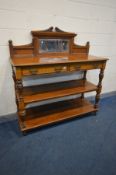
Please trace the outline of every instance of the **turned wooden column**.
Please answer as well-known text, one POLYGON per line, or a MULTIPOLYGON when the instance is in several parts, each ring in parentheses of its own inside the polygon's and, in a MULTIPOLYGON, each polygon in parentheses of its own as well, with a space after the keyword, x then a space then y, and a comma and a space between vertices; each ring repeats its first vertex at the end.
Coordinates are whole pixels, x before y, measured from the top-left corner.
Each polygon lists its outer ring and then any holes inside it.
POLYGON ((18 79, 17 81, 16 79, 16 85, 17 93, 16 91, 18 98, 17 97, 18 101, 18 115, 19 113, 21 123, 23 128, 25 128, 24 121, 25 115, 26 117, 26 112, 25 107, 23 95, 23 86, 22 79, 18 79))
POLYGON ((100 99, 100 95, 102 87, 102 82, 104 75, 104 69, 106 68, 101 68, 100 71, 99 76, 99 80, 96 92, 95 103, 94 107, 97 109, 98 109, 98 104, 100 99))
MULTIPOLYGON (((83 86, 85 84, 86 80, 87 70, 85 70, 83 74, 83 80, 82 78, 83 82, 83 86)), ((82 93, 81 96, 82 100, 84 97, 84 93, 82 93)))
POLYGON ((14 81, 14 85, 15 93, 15 100, 17 107, 18 110, 18 104, 17 93, 16 80, 15 71, 14 73, 13 65, 12 68, 12 77, 14 81))

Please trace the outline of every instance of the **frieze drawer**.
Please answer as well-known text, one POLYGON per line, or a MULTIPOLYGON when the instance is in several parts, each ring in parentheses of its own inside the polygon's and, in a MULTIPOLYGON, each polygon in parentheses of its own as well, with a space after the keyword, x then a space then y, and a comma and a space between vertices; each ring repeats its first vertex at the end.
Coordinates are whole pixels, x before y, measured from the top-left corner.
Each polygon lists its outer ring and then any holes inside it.
POLYGON ((87 63, 83 64, 85 63, 80 64, 76 63, 78 64, 74 64, 70 65, 70 71, 74 71, 83 70, 95 69, 99 69, 103 67, 104 66, 100 63, 93 63, 95 64, 91 63, 87 63))
POLYGON ((40 74, 55 73, 56 72, 57 73, 70 71, 69 66, 67 65, 56 65, 58 66, 54 65, 56 66, 52 65, 54 66, 50 66, 38 67, 34 67, 34 66, 30 68, 29 67, 27 68, 23 68, 22 70, 22 74, 25 75, 35 75, 40 74))

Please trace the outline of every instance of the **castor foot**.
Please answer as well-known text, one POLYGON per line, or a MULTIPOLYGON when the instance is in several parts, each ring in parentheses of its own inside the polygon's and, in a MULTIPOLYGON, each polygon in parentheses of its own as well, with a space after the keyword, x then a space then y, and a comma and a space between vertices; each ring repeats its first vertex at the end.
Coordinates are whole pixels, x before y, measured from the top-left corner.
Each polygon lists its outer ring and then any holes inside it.
POLYGON ((26 131, 22 131, 23 136, 26 136, 27 134, 27 132, 26 131))

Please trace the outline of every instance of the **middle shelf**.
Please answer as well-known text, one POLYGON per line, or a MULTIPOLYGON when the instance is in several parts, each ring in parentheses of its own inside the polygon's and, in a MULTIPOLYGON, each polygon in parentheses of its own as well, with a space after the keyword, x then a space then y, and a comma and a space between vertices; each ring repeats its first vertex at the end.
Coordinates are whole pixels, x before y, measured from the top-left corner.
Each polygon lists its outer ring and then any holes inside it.
POLYGON ((45 100, 63 97, 82 93, 87 92, 95 91, 97 90, 97 86, 87 81, 80 79, 82 80, 72 80, 64 82, 60 82, 49 84, 40 85, 25 87, 23 89, 23 93, 24 103, 27 104, 35 102, 39 102, 45 100))

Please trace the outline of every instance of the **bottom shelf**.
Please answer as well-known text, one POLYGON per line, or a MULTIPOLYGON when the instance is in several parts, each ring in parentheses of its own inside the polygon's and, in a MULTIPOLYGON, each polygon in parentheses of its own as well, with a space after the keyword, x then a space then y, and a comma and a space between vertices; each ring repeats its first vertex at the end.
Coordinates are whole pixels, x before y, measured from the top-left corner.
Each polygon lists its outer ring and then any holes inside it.
POLYGON ((95 109, 93 104, 91 104, 88 100, 79 98, 78 99, 68 100, 60 102, 56 102, 52 104, 42 105, 44 106, 35 107, 28 109, 27 110, 27 114, 24 120, 23 124, 19 121, 20 126, 22 131, 26 131, 31 129, 43 126, 53 123, 59 122, 64 120, 69 119, 80 116, 81 115, 91 112, 94 112, 98 110, 96 109, 95 109))

